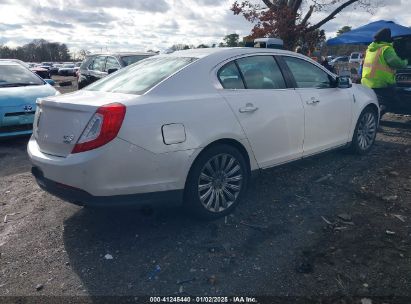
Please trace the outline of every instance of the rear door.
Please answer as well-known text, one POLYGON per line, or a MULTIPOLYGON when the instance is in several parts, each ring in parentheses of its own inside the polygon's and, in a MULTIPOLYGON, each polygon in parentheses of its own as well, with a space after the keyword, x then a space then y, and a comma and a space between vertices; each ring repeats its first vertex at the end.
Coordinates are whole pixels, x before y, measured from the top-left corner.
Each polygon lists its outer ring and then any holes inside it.
POLYGON ((349 133, 352 117, 352 105, 354 101, 352 90, 348 88, 343 89, 336 87, 335 80, 333 77, 321 68, 306 60, 299 58, 288 56, 281 56, 295 81, 296 92, 300 95, 305 111, 305 117, 304 156, 312 154, 332 148, 347 143, 349 139, 349 133))
POLYGON ((304 109, 300 98, 294 89, 288 88, 278 65, 274 57, 270 55, 259 55, 239 58, 224 65, 218 72, 218 78, 223 87, 221 94, 226 99, 241 125, 250 143, 259 166, 263 168, 286 162, 290 160, 300 158, 302 154, 304 127, 304 109))

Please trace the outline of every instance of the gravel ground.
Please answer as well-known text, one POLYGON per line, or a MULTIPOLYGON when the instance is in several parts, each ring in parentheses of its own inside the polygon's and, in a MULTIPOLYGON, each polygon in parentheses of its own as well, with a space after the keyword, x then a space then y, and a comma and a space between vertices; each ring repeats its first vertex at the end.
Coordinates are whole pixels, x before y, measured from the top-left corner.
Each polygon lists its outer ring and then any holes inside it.
POLYGON ((89 299, 104 295, 229 295, 265 295, 311 297, 326 296, 336 299, 358 296, 387 296, 390 300, 385 303, 411 303, 411 117, 390 115, 385 118, 374 149, 369 155, 359 157, 343 151, 336 151, 265 171, 252 184, 245 200, 230 217, 212 222, 203 222, 192 219, 179 208, 159 209, 127 209, 91 210, 68 204, 40 190, 29 172, 30 166, 25 152, 27 137, 0 142, 0 296, 85 296, 89 299))

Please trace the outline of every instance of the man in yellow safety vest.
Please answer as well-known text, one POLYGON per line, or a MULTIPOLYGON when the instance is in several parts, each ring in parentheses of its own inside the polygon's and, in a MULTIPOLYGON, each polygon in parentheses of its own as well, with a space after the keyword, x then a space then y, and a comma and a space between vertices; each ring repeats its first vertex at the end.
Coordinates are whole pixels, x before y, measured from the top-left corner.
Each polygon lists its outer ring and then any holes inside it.
POLYGON ((374 38, 374 42, 370 44, 367 50, 362 71, 362 78, 361 82, 363 85, 373 89, 376 93, 383 112, 390 103, 390 100, 395 99, 395 87, 396 83, 395 76, 395 70, 403 68, 408 65, 408 60, 403 60, 397 55, 392 43, 391 30, 388 28, 384 28, 375 34, 374 38))

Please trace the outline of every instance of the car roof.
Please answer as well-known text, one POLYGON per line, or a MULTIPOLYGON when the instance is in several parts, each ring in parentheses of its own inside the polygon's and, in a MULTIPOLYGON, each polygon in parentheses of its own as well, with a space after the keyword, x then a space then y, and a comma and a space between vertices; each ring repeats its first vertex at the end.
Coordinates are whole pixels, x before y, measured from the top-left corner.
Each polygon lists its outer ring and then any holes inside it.
POLYGON ((168 54, 162 54, 157 56, 178 57, 189 57, 198 58, 213 57, 216 59, 221 59, 233 57, 241 55, 254 54, 261 54, 284 55, 292 55, 298 57, 304 58, 306 57, 297 53, 285 50, 278 49, 264 48, 242 47, 234 47, 232 48, 203 48, 193 49, 178 51, 168 54))
POLYGON ((108 52, 104 53, 99 53, 87 54, 87 57, 98 56, 127 56, 144 55, 156 55, 156 53, 144 52, 117 52, 111 53, 108 52))
POLYGON ((22 65, 16 61, 12 60, 2 59, 0 59, 0 65, 22 65))

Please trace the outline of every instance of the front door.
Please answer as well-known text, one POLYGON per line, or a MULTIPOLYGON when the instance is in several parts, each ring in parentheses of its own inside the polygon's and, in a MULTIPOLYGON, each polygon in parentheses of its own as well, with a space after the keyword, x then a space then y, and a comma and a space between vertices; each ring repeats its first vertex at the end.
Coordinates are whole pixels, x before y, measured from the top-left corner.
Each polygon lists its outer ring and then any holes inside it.
POLYGON ((304 109, 298 93, 293 89, 287 88, 282 74, 273 56, 263 55, 240 58, 227 64, 220 69, 218 76, 224 88, 221 93, 227 101, 240 123, 251 145, 258 164, 262 168, 268 167, 302 157, 304 129, 304 109))
POLYGON ((317 66, 305 60, 299 58, 288 56, 284 56, 283 58, 291 72, 296 84, 296 90, 300 96, 304 106, 305 112, 305 123, 304 156, 320 152, 349 142, 349 133, 352 117, 352 105, 354 100, 351 88, 337 88, 333 77, 317 66))

